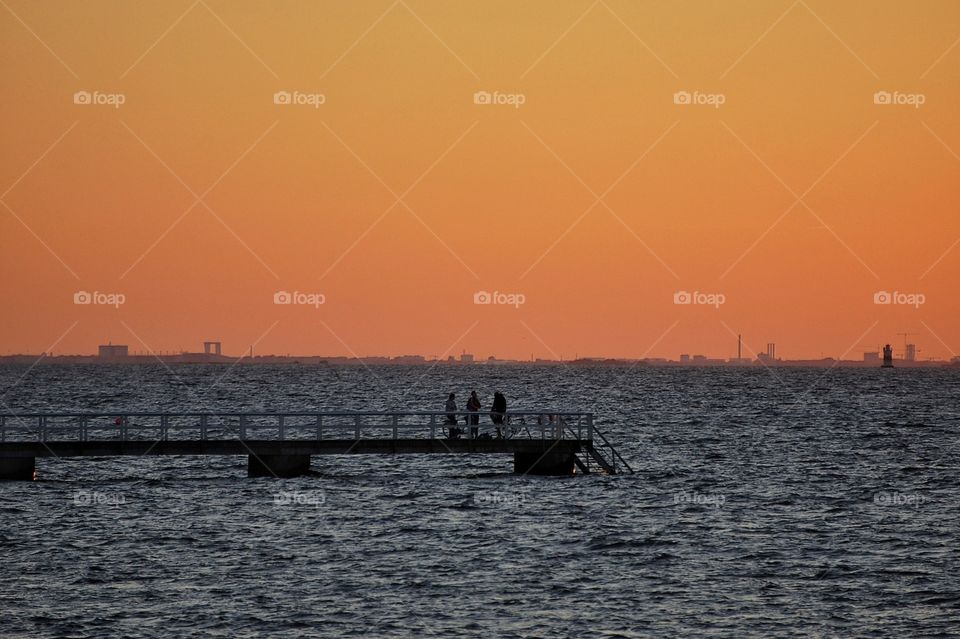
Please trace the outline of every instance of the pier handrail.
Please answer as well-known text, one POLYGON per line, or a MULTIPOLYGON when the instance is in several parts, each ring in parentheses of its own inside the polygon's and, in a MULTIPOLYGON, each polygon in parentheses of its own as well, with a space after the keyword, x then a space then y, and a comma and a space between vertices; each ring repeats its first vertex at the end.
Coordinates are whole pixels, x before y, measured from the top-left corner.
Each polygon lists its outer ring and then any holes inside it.
MULTIPOLYGON (((479 438, 479 430, 499 430, 506 439, 565 439, 564 426, 576 426, 570 435, 578 440, 592 440, 593 413, 551 409, 535 410, 512 410, 502 413, 490 411, 272 411, 268 410, 252 411, 186 411, 182 412, 121 410, 62 412, 0 412, 0 442, 17 441, 61 441, 50 436, 76 434, 69 441, 131 441, 131 434, 157 429, 158 439, 168 440, 171 434, 196 431, 201 441, 210 439, 211 431, 234 431, 241 440, 249 439, 248 430, 270 429, 277 434, 271 440, 287 441, 289 435, 309 431, 311 439, 323 440, 325 433, 350 431, 352 436, 339 439, 362 439, 365 430, 390 430, 389 436, 378 435, 375 439, 398 439, 401 432, 415 431, 432 439, 446 439, 450 428, 458 428, 463 439, 479 438), (470 423, 471 416, 478 421, 483 416, 503 416, 503 424, 497 424, 489 420, 474 424, 470 423), (449 415, 456 418, 456 424, 447 422, 449 415), (229 424, 228 420, 238 420, 239 424, 229 424), (94 431, 99 436, 90 438, 94 431)), ((303 440, 308 438, 295 436, 291 439, 303 440)))
POLYGON ((562 411, 548 409, 546 410, 510 410, 502 413, 487 410, 477 411, 466 411, 462 410, 452 411, 439 410, 435 411, 239 411, 232 410, 222 411, 184 411, 180 412, 164 411, 113 410, 93 411, 39 412, 12 412, 0 413, 0 418, 75 417, 111 417, 124 415, 139 416, 236 416, 240 415, 255 416, 391 416, 444 416, 455 413, 458 417, 469 416, 498 415, 511 416, 570 416, 585 417, 593 413, 578 411, 562 411))

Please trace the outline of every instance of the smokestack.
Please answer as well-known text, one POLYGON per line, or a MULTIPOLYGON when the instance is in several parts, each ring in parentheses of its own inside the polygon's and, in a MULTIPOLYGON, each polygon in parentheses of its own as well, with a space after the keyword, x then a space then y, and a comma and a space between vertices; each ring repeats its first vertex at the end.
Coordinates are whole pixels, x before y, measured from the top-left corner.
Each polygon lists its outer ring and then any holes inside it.
POLYGON ((738 334, 738 354, 737 356, 738 360, 741 359, 742 335, 738 334))

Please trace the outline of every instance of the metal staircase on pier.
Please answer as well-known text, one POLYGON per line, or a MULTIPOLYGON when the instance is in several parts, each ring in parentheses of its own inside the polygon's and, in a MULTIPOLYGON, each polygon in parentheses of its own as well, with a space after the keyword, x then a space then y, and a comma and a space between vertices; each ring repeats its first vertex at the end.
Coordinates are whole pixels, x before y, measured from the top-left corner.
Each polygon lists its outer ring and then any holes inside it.
MULTIPOLYGON (((599 429, 594 424, 591 429, 593 437, 583 442, 583 449, 575 455, 574 461, 578 469, 585 474, 604 474, 611 475, 621 473, 633 474, 635 472, 599 429)), ((570 433, 576 437, 577 433, 570 433)))

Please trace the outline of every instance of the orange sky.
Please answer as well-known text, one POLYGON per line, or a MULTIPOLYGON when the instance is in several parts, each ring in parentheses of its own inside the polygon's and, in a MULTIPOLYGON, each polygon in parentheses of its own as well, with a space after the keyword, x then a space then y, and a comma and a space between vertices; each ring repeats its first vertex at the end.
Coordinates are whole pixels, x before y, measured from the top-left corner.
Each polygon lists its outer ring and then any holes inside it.
POLYGON ((227 354, 239 354, 255 342, 257 352, 344 355, 473 353, 509 357, 735 355, 737 331, 752 351, 776 341, 780 357, 861 356, 861 352, 911 332, 923 358, 960 354, 960 178, 960 3, 942 2, 523 2, 460 1, 278 2, 209 0, 166 2, 2 0, 0 42, 5 94, 0 104, 0 353, 89 353, 108 340, 142 351, 198 350, 203 340, 220 339, 227 354), (322 306, 274 304, 277 290, 323 294, 322 306), (475 291, 523 294, 521 306, 474 304, 475 291), (122 306, 74 304, 77 291, 123 294, 122 306), (677 291, 723 294, 722 306, 674 304, 677 291), (73 104, 76 91, 122 94, 124 104, 73 104), (877 291, 923 294, 923 305, 873 303, 877 291), (523 105, 473 103, 476 91, 522 94, 523 105), (276 91, 324 95, 324 104, 273 104, 276 91), (675 92, 722 95, 723 105, 673 103, 675 92), (887 91, 923 105, 873 103, 877 91, 887 91))

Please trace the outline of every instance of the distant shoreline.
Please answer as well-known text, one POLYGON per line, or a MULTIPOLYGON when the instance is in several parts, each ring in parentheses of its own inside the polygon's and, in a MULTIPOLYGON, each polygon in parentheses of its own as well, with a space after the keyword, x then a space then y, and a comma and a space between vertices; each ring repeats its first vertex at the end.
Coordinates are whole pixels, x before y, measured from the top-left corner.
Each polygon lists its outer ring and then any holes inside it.
MULTIPOLYGON (((357 358, 310 356, 274 356, 236 357, 199 353, 185 353, 170 355, 135 355, 106 358, 93 355, 12 355, 0 356, 0 365, 155 365, 273 365, 341 367, 386 366, 416 366, 461 368, 499 366, 653 367, 668 368, 854 368, 876 369, 880 367, 877 363, 858 360, 838 360, 831 358, 811 360, 736 360, 706 359, 702 361, 681 361, 661 359, 582 358, 571 360, 523 360, 491 359, 468 362, 445 359, 428 359, 417 356, 393 357, 369 357, 357 358)), ((894 359, 894 368, 960 368, 960 361, 929 360, 925 361, 909 361, 894 359)))

